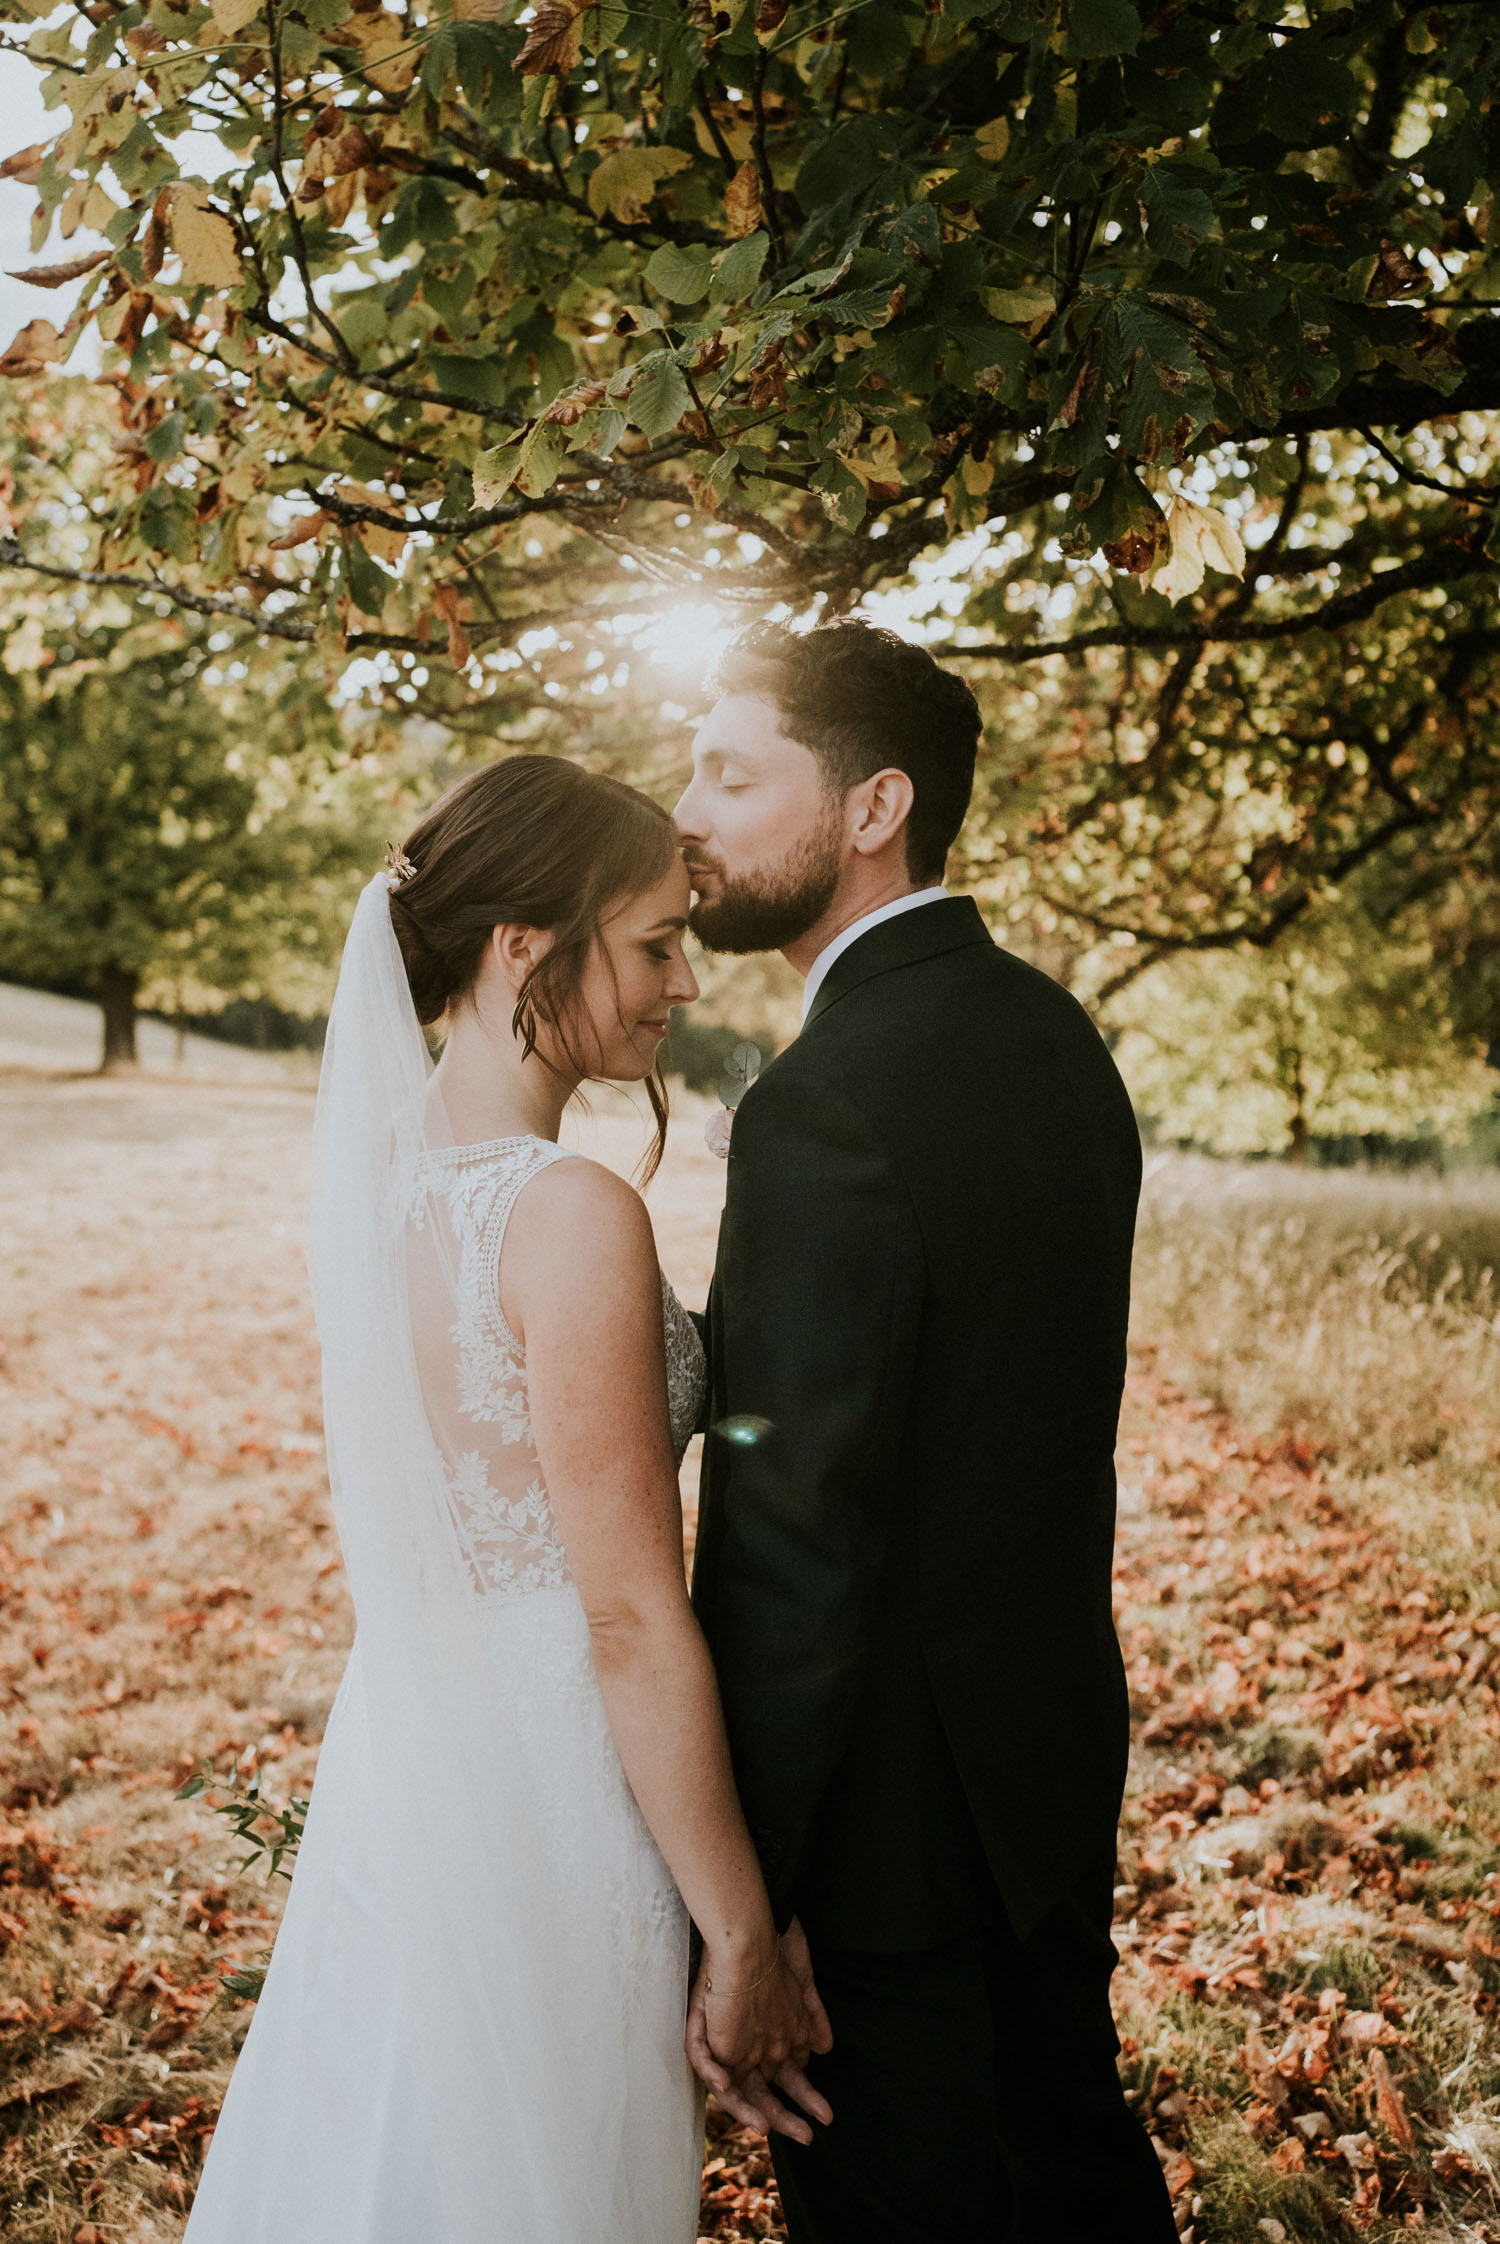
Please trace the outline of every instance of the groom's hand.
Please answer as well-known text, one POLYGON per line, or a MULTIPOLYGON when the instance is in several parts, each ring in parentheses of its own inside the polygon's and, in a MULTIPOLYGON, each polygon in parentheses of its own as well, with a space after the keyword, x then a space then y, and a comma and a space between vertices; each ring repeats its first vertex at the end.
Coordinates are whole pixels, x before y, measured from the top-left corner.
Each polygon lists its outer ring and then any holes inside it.
MULTIPOLYGON (((718 2103, 736 2122, 761 2137, 777 2131, 806 2146, 813 2141, 813 2132, 801 2112, 788 2108, 758 2072, 751 2072, 738 2082, 731 2081, 724 2090, 714 2090, 718 2103)), ((832 2109, 797 2068, 787 2064, 779 2070, 777 2085, 825 2125, 832 2121, 832 2109)))
POLYGON ((816 1986, 807 1939, 798 1919, 793 1918, 780 1943, 783 1960, 800 1990, 808 2023, 808 2044, 812 2052, 825 2055, 833 2046, 832 2029, 816 1986))

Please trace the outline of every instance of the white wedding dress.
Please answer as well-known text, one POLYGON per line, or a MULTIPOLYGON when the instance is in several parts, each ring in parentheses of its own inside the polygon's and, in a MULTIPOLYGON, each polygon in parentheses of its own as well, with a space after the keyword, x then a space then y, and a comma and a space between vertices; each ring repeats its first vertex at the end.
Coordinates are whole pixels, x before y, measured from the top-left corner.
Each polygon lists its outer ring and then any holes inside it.
MULTIPOLYGON (((187 2232, 190 2244, 689 2244, 696 2235, 702 2140, 701 2100, 683 2049, 689 1930, 681 1899, 632 1796, 611 1737, 575 1589, 532 1437, 523 1351, 500 1310, 499 1261, 507 1218, 528 1181, 566 1153, 534 1137, 458 1146, 445 1134, 378 881, 365 893, 346 952, 320 1095, 311 1256, 321 1336, 335 1505, 355 1598, 357 1636, 321 1750, 307 1827, 268 1976, 216 2130, 187 2232)), ((663 1279, 668 1402, 679 1457, 701 1407, 705 1366, 696 1331, 663 1279)))

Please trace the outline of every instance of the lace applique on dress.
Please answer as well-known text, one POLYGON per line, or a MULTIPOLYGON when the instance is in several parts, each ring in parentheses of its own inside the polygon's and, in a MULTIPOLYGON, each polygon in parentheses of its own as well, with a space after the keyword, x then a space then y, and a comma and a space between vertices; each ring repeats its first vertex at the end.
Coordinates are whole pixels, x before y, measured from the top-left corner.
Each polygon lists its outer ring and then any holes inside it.
MULTIPOLYGON (((568 1154, 551 1142, 526 1137, 427 1153, 417 1171, 411 1209, 413 1292, 420 1297, 424 1272, 438 1282, 432 1298, 457 1303, 447 1320, 447 1349, 434 1345, 433 1320, 414 1313, 429 1420, 444 1461, 454 1522, 477 1590, 492 1596, 568 1587, 572 1579, 536 1452, 529 1411, 524 1353, 500 1306, 499 1267, 506 1224, 521 1190, 541 1169, 568 1154)), ((706 1388, 706 1364, 696 1329, 663 1276, 663 1309, 669 1406, 675 1450, 679 1461, 699 1417, 706 1388)))
POLYGON ((668 1399, 675 1455, 679 1465, 700 1419, 707 1392, 707 1364, 699 1332, 663 1273, 662 1281, 668 1399))

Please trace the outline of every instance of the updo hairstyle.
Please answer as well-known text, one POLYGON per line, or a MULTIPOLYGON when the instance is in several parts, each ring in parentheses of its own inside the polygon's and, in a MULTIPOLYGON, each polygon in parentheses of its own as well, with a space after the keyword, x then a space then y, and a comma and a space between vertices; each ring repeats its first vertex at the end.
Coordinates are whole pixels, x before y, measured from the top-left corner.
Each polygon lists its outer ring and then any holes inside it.
MULTIPOLYGON (((511 1022, 527 1057, 535 1050, 539 1021, 551 1028, 581 1076, 589 1070, 570 1042, 573 1007, 591 950, 612 907, 662 881, 680 850, 671 816, 651 799, 618 781, 551 756, 524 754, 486 766, 454 783, 414 828, 401 847, 414 871, 391 891, 391 916, 418 1018, 425 1026, 435 1023, 472 993, 493 928, 509 922, 548 931, 555 940, 520 986, 511 1022)), ((644 1170, 645 1181, 655 1172, 664 1149, 667 1103, 659 1068, 646 1080, 657 1140, 644 1170)))

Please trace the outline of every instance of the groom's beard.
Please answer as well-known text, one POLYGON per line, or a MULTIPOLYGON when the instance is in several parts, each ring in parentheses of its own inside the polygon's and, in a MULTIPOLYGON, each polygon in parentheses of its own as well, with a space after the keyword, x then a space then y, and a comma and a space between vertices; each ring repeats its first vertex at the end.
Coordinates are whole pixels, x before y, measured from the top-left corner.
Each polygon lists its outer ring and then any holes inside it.
POLYGON ((837 888, 841 867, 839 818, 837 810, 778 863, 730 878, 720 860, 701 854, 688 862, 711 870, 718 878, 717 892, 711 897, 699 897, 691 909, 689 923, 696 938, 711 952, 741 954, 782 949, 808 932, 826 912, 837 888))

